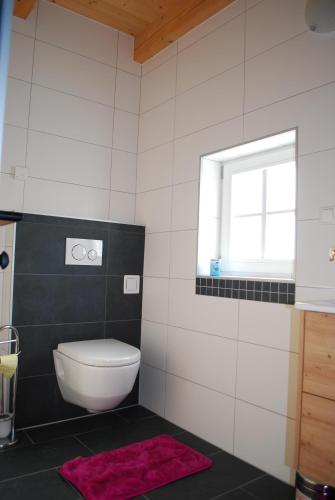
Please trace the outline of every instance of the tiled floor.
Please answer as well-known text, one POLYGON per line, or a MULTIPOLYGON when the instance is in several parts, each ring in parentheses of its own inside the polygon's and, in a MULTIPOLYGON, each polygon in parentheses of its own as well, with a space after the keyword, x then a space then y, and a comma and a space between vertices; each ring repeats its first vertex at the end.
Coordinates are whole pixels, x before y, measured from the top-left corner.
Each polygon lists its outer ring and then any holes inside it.
POLYGON ((82 498, 78 492, 58 475, 57 469, 63 462, 80 455, 91 455, 102 451, 109 450, 160 434, 169 434, 213 459, 213 466, 208 470, 149 493, 139 498, 148 500, 208 500, 212 499, 235 500, 285 500, 294 499, 294 492, 292 488, 252 466, 200 439, 143 408, 137 406, 115 412, 28 430, 20 433, 20 443, 16 448, 0 452, 0 500, 78 500, 82 498))

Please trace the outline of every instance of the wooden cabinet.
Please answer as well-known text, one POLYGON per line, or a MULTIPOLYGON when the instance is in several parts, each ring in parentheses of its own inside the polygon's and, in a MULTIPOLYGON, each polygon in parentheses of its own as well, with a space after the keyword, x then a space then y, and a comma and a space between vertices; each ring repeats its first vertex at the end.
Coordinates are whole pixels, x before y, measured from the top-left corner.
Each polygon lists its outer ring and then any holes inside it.
POLYGON ((318 480, 327 484, 335 484, 335 401, 304 393, 302 399, 301 429, 300 440, 300 444, 299 463, 301 471, 307 476, 318 480))
POLYGON ((298 427, 298 447, 297 454, 299 470, 307 477, 321 483, 335 486, 335 314, 329 314, 310 312, 305 312, 304 315, 301 350, 301 379, 297 419, 298 427))
POLYGON ((329 315, 325 314, 308 312, 305 318, 305 331, 304 364, 303 391, 320 396, 335 400, 335 315, 329 315))

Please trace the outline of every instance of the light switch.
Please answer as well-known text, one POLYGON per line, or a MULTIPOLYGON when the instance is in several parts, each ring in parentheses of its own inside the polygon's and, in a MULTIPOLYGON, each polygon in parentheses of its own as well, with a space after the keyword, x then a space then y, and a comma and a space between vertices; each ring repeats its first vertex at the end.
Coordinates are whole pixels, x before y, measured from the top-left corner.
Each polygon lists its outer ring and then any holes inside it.
POLYGON ((322 223, 329 224, 334 222, 334 207, 322 207, 320 210, 320 222, 322 223))
POLYGON ((125 275, 124 278, 124 294, 139 294, 140 288, 140 276, 138 275, 125 275))

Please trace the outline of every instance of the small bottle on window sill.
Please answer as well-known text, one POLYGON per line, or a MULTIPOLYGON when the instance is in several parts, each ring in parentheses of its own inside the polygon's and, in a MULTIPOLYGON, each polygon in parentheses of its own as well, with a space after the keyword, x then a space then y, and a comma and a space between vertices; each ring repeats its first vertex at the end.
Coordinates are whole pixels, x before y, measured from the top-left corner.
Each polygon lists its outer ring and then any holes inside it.
POLYGON ((210 264, 210 275, 213 276, 220 276, 221 274, 221 259, 211 259, 210 264))

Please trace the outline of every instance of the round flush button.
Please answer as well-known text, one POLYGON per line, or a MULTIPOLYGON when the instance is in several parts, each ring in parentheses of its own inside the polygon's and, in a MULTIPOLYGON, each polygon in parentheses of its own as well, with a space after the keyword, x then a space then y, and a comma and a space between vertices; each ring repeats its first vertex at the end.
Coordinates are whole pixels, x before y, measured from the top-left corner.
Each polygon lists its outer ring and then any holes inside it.
POLYGON ((86 256, 87 253, 85 248, 83 245, 79 244, 76 245, 72 247, 72 255, 74 259, 79 261, 83 260, 86 256))
POLYGON ((97 254, 96 250, 92 249, 88 252, 88 258, 92 261, 96 260, 97 256, 97 254))

